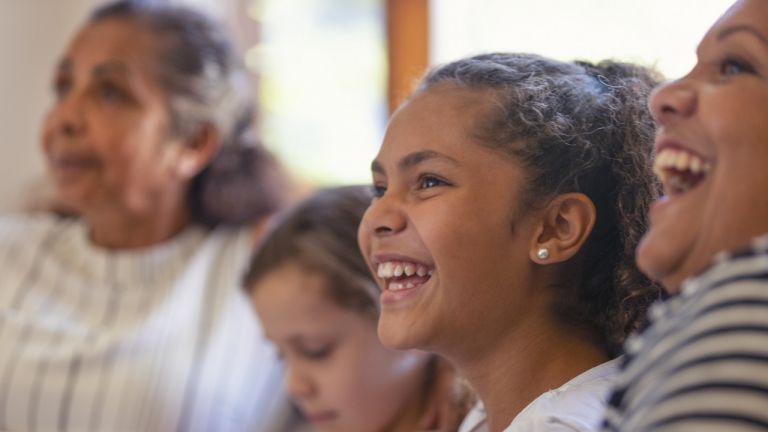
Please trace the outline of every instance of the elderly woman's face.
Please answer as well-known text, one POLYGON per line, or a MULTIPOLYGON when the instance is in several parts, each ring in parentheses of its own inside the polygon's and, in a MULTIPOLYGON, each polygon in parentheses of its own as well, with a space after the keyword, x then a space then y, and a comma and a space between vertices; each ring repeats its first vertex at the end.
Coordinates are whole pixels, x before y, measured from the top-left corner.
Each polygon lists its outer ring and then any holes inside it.
POLYGON ((149 209, 170 194, 179 194, 182 186, 177 174, 179 144, 174 146, 166 92, 160 87, 155 77, 154 52, 150 35, 126 21, 107 20, 88 25, 80 31, 61 60, 54 77, 55 102, 44 122, 42 144, 50 174, 55 184, 58 198, 63 205, 84 214, 104 208, 133 211, 149 209))
POLYGON ((638 265, 650 276, 662 281, 667 288, 675 293, 683 280, 703 270, 718 252, 744 246, 752 237, 768 232, 768 3, 764 0, 743 0, 736 3, 707 33, 698 48, 698 63, 687 76, 658 88, 651 99, 651 109, 660 126, 655 147, 656 156, 655 169, 664 184, 666 196, 654 205, 651 211, 651 227, 637 251, 638 265))

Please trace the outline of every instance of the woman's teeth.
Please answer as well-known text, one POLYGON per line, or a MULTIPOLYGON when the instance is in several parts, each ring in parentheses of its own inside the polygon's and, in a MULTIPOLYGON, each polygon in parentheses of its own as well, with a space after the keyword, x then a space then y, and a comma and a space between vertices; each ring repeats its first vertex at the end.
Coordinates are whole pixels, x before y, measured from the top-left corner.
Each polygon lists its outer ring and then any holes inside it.
POLYGON ((682 193, 692 188, 705 178, 712 168, 709 162, 697 155, 682 149, 665 148, 656 155, 653 166, 654 173, 658 176, 667 191, 671 193, 682 193))

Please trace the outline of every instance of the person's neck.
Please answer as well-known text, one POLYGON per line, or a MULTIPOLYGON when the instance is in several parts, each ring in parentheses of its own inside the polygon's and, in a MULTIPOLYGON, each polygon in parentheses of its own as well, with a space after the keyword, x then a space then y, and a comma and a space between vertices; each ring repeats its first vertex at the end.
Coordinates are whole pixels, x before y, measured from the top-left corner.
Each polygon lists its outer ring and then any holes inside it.
POLYGON ((182 200, 167 200, 154 206, 145 206, 142 210, 128 209, 124 207, 109 206, 83 214, 84 219, 89 227, 91 241, 96 245, 110 249, 128 249, 145 247, 160 243, 173 237, 185 228, 189 222, 189 215, 182 200))
POLYGON ((524 408, 539 396, 552 389, 558 388, 581 373, 608 360, 607 355, 580 335, 563 331, 562 327, 552 323, 533 322, 523 328, 513 329, 466 359, 457 359, 456 363, 461 373, 465 376, 484 404, 489 428, 493 432, 504 430, 524 408))

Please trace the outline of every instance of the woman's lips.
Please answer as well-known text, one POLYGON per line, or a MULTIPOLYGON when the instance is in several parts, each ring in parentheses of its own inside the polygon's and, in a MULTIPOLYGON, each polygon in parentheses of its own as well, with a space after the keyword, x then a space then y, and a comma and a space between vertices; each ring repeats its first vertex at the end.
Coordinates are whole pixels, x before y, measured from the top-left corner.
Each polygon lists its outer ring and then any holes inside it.
POLYGON ((669 145, 658 148, 654 159, 653 170, 662 183, 666 194, 672 196, 682 194, 692 189, 702 182, 709 174, 713 168, 713 164, 709 159, 681 146, 673 146, 669 145))
POLYGON ((56 174, 63 175, 74 175, 94 168, 99 165, 98 159, 92 157, 82 156, 56 156, 49 158, 49 166, 56 174))

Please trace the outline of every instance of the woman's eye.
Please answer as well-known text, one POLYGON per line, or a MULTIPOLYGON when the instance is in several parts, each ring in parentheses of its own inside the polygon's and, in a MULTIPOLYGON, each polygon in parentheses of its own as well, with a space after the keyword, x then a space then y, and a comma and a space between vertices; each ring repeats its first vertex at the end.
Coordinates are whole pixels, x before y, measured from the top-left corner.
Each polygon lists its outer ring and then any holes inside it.
POLYGON ((123 91, 116 86, 110 83, 104 83, 99 86, 99 96, 104 100, 108 102, 115 102, 120 101, 124 99, 124 95, 123 91))
POLYGON ((426 189, 435 187, 440 186, 447 185, 448 183, 434 176, 429 175, 425 175, 420 178, 419 183, 419 189, 426 189))
POLYGON ((372 184, 372 193, 374 198, 379 198, 383 196, 387 189, 386 186, 374 184, 373 186, 372 184))
POLYGON ((62 98, 67 94, 71 88, 71 80, 64 78, 59 78, 54 81, 54 92, 57 98, 62 98))
POLYGON ((721 75, 726 76, 730 76, 737 75, 745 73, 752 73, 754 69, 753 69, 751 65, 746 62, 739 59, 730 58, 726 58, 721 62, 720 67, 720 71, 721 75))

